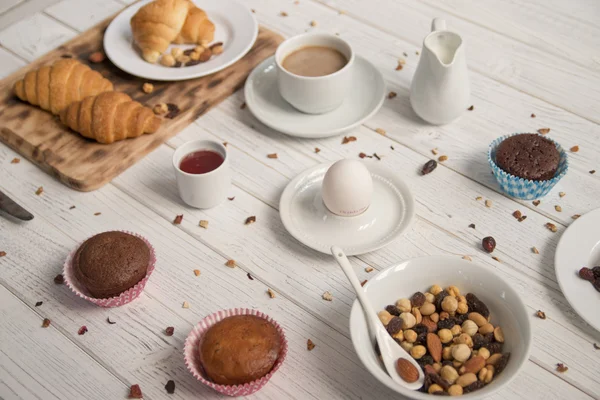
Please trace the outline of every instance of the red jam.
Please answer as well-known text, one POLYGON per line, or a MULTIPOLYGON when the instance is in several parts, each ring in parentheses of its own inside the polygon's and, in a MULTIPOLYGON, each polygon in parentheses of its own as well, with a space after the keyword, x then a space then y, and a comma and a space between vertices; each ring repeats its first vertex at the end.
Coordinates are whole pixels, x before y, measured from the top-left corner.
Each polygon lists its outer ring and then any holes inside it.
POLYGON ((199 150, 186 155, 182 160, 179 167, 183 172, 194 174, 204 174, 212 171, 218 168, 224 161, 224 159, 221 154, 208 150, 199 150))

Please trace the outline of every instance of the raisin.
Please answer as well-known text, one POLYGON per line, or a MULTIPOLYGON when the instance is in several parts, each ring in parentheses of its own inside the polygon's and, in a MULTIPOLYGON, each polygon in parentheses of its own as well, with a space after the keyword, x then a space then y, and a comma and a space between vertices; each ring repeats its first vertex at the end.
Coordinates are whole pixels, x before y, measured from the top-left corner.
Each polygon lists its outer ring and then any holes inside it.
POLYGON ((473 348, 474 350, 478 350, 482 347, 486 347, 490 343, 488 339, 482 335, 478 333, 475 333, 472 337, 473 344, 473 348))
POLYGON ((468 308, 470 312, 477 312, 486 318, 488 318, 490 314, 489 310, 485 304, 477 298, 477 296, 472 293, 467 293, 466 297, 468 308))
POLYGON ((426 346, 426 341, 427 343, 426 336, 427 338, 427 333, 423 333, 418 335, 414 345, 421 345, 426 346))
POLYGON ((452 366, 453 368, 453 362, 448 360, 443 360, 442 362, 442 366, 452 366))
POLYGON ((494 250, 496 246, 496 242, 494 238, 490 236, 483 238, 482 242, 482 246, 484 250, 488 253, 492 253, 494 250))
POLYGON ((165 386, 166 391, 170 394, 174 394, 175 390, 175 383, 173 380, 169 380, 165 386))
POLYGON ((425 365, 433 365, 434 363, 433 357, 428 354, 425 355, 420 358, 421 359, 416 360, 419 365, 420 365, 422 369, 425 369, 425 365))
POLYGON ((489 350, 490 354, 502 353, 502 343, 494 342, 496 343, 491 343, 485 347, 489 350))
POLYGON ((436 307, 436 309, 441 311, 442 309, 441 304, 443 300, 446 296, 449 296, 449 293, 445 290, 443 290, 435 296, 434 304, 436 307))
POLYGON ((438 329, 450 329, 455 325, 454 320, 453 318, 448 318, 444 320, 439 320, 437 324, 438 329))
POLYGON ((430 375, 433 375, 431 374, 425 374, 423 387, 420 389, 424 392, 427 392, 430 386, 434 383, 430 375))
POLYGON ((425 334, 429 332, 428 327, 421 323, 414 326, 413 329, 418 335, 423 333, 425 334))
POLYGON ((429 374, 428 374, 433 382, 433 383, 437 384, 443 388, 445 390, 447 390, 449 388, 450 384, 444 379, 439 375, 436 373, 431 373, 429 374))
POLYGON ((600 279, 600 266, 597 266, 592 268, 592 271, 596 280, 600 279))
POLYGON ((479 380, 463 388, 463 392, 464 394, 472 392, 480 389, 486 385, 481 381, 479 380))
POLYGON ((387 305, 385 309, 387 312, 394 316, 399 316, 400 314, 400 310, 394 305, 387 305))
POLYGON ((579 272, 579 276, 583 279, 593 282, 595 279, 595 275, 593 271, 591 269, 584 267, 585 268, 581 268, 579 272))
POLYGON ((410 298, 413 307, 421 307, 425 302, 425 295, 421 292, 417 292, 410 298))
POLYGON ((508 363, 510 356, 511 353, 506 353, 502 355, 502 357, 496 362, 495 366, 495 370, 494 375, 496 376, 502 372, 505 368, 508 363))
POLYGON ((430 173, 434 170, 435 170, 437 166, 437 162, 434 160, 430 160, 426 163, 425 163, 421 170, 422 174, 422 175, 426 175, 430 173))
POLYGON ((599 292, 600 292, 600 279, 596 279, 593 283, 594 288, 599 292))
POLYGON ((460 325, 462 325, 468 318, 468 314, 459 314, 455 316, 454 319, 455 324, 460 325))
POLYGON ((386 327, 386 329, 390 335, 393 335, 399 332, 402 328, 402 320, 398 317, 393 317, 388 323, 386 327))

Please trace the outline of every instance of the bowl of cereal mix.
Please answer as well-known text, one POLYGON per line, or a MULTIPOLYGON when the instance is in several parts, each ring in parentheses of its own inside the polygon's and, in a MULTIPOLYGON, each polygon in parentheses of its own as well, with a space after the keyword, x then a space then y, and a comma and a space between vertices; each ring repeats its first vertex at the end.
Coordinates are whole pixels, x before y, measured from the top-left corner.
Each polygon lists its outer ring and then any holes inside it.
POLYGON ((425 384, 419 391, 411 391, 397 385, 388 375, 381 361, 374 339, 370 337, 362 308, 355 300, 350 317, 350 330, 354 347, 360 359, 371 374, 387 387, 411 399, 427 399, 434 395, 462 396, 466 399, 486 398, 512 382, 528 359, 532 340, 532 331, 529 312, 515 290, 493 270, 475 262, 452 256, 429 256, 405 261, 383 270, 365 284, 365 293, 378 312, 379 319, 391 336, 415 359, 425 373, 425 384))

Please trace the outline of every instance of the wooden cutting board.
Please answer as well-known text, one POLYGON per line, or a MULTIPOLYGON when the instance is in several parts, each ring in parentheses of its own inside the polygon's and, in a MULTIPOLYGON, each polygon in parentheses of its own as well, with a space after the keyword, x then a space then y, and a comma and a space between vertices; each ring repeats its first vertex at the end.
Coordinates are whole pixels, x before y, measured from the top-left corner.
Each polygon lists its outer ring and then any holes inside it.
POLYGON ((197 79, 175 82, 154 82, 135 77, 120 70, 107 59, 101 63, 93 64, 87 61, 91 53, 102 50, 103 33, 110 22, 111 17, 13 74, 0 82, 0 140, 72 188, 81 191, 91 191, 104 185, 241 87, 254 67, 273 54, 283 37, 263 27, 259 29, 258 37, 250 52, 233 65, 217 73, 197 79), (172 103, 180 107, 181 113, 173 119, 163 118, 162 125, 156 133, 105 145, 86 139, 62 125, 58 119, 49 113, 27 103, 21 102, 14 94, 12 85, 30 70, 52 62, 63 57, 74 57, 87 64, 113 82, 115 90, 125 92, 138 102, 150 107, 160 103, 172 103), (144 82, 154 83, 154 91, 149 95, 141 91, 144 82))

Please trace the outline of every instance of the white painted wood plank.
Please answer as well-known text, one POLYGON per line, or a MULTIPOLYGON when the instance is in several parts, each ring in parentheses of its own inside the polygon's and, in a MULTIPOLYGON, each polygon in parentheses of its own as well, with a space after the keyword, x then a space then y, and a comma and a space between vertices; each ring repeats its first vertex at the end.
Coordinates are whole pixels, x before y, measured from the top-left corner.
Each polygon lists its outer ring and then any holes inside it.
MULTIPOLYGON (((126 385, 93 360, 72 343, 52 324, 47 328, 42 328, 42 321, 47 312, 45 303, 31 310, 32 304, 28 307, 11 294, 7 289, 0 285, 0 371, 0 399, 94 399, 123 398, 126 394, 126 385)), ((1 246, 5 246, 7 241, 3 240, 1 246)), ((0 266, 4 267, 5 263, 0 261, 0 266)))
MULTIPOLYGON (((210 390, 202 388, 185 369, 181 355, 183 342, 192 325, 205 315, 220 309, 244 306, 259 309, 273 316, 285 327, 290 343, 290 351, 285 365, 258 397, 277 399, 280 393, 289 393, 298 398, 358 398, 376 394, 380 398, 388 398, 391 392, 381 388, 360 365, 348 339, 291 302, 277 286, 269 285, 279 293, 276 299, 270 299, 266 292, 267 286, 256 276, 254 280, 248 279, 246 268, 229 269, 224 265, 226 258, 216 254, 190 236, 111 186, 92 193, 80 193, 71 191, 26 161, 14 165, 9 163, 15 153, 0 146, 0 164, 3 168, 3 189, 37 216, 28 224, 16 225, 4 219, 0 220, 0 231, 8 233, 8 240, 1 241, 8 256, 2 258, 0 280, 9 285, 29 303, 42 299, 51 319, 64 330, 66 335, 116 374, 132 383, 140 383, 149 396, 162 397, 164 382, 176 376, 180 399, 199 395, 203 398, 217 398, 210 390), (129 229, 143 234, 155 245, 159 259, 157 268, 142 297, 132 305, 115 309, 101 309, 75 298, 66 287, 57 287, 52 280, 64 258, 77 241, 97 232, 111 229, 129 229), (308 353, 305 348, 308 337, 316 342, 320 350, 308 353), (171 339, 164 337, 163 330, 169 325, 175 327, 176 335, 171 339), (90 330, 85 336, 78 336, 75 332, 84 323, 90 330), (43 196, 35 196, 32 190, 37 185, 44 185, 43 196), (190 309, 181 309, 184 300, 192 304, 190 309), (203 272, 196 278, 192 272, 197 267, 203 272), (108 325, 105 321, 108 315, 117 325, 108 325), (69 211, 70 204, 78 207, 69 211), (98 216, 92 215, 98 211, 103 213, 98 216), (234 292, 235 296, 223 296, 234 292)), ((211 224, 206 234, 218 229, 218 224, 211 224)))
POLYGON ((18 5, 12 8, 0 16, 0 31, 13 24, 41 11, 45 8, 59 1, 60 0, 26 0, 20 2, 18 5))
POLYGON ((382 110, 365 125, 373 129, 380 127, 386 130, 391 138, 431 158, 431 149, 438 148, 450 157, 447 164, 458 172, 497 190, 495 182, 487 169, 487 147, 493 139, 508 133, 534 131, 543 127, 551 127, 551 136, 567 148, 579 144, 580 152, 570 155, 570 172, 560 184, 562 188, 556 190, 537 209, 528 202, 527 206, 542 211, 548 216, 564 224, 570 223, 572 214, 582 214, 596 207, 600 188, 596 183, 600 179, 599 175, 589 175, 588 170, 600 170, 600 149, 596 144, 600 139, 600 126, 476 73, 471 74, 472 86, 472 99, 475 109, 454 123, 440 127, 429 126, 416 117, 409 104, 407 91, 419 58, 414 54, 418 47, 325 8, 308 1, 286 7, 289 17, 281 17, 273 9, 284 9, 270 2, 262 1, 253 5, 261 22, 290 36, 303 32, 311 19, 318 21, 318 29, 329 32, 340 32, 343 37, 351 42, 358 52, 377 65, 388 83, 388 88, 398 93, 396 99, 386 101, 382 110), (568 194, 560 203, 564 210, 561 214, 554 211, 556 196, 561 189, 568 194), (402 52, 408 53, 407 62, 402 71, 395 71, 398 56, 403 57, 402 52), (530 118, 531 113, 535 113, 538 118, 530 118), (578 196, 568 196, 574 192, 578 196))
POLYGON ((450 3, 438 0, 424 0, 442 13, 462 18, 474 24, 542 50, 560 59, 579 64, 596 71, 600 70, 600 62, 598 49, 600 45, 600 30, 595 19, 592 23, 583 23, 579 20, 572 18, 575 14, 589 17, 600 13, 600 3, 596 1, 587 2, 579 0, 570 3, 568 7, 562 7, 559 0, 554 2, 540 1, 512 0, 478 2, 471 0, 461 0, 450 3))
POLYGON ((124 5, 114 0, 91 0, 86 1, 76 0, 64 0, 47 8, 45 12, 55 18, 75 29, 81 32, 90 28, 123 8, 124 5))
POLYGON ((26 60, 32 61, 75 36, 75 32, 47 16, 40 13, 35 14, 16 23, 5 29, 0 32, 0 44, 26 60))
POLYGON ((0 46, 0 58, 2 59, 2 63, 0 63, 0 79, 1 79, 9 75, 25 65, 26 65, 26 62, 16 56, 0 46))
POLYGON ((3 14, 20 3, 25 0, 3 0, 0 4, 0 14, 3 14))

